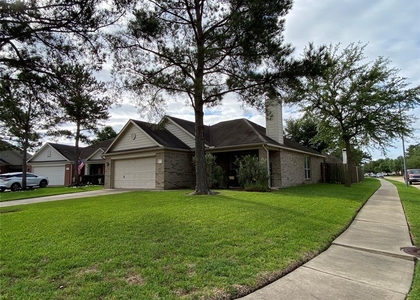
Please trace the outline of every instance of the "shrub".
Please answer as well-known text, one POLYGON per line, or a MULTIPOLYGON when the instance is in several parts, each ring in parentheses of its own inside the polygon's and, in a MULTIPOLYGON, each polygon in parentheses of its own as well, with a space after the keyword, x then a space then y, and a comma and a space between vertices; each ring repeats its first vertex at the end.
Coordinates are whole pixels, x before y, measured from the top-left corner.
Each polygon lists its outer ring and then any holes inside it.
POLYGON ((237 172, 238 180, 241 185, 245 190, 252 191, 268 191, 269 189, 268 183, 269 177, 267 167, 267 161, 264 159, 259 160, 258 157, 248 155, 238 158, 236 158, 235 163, 238 167, 237 172))
MULTIPOLYGON (((211 188, 220 187, 223 182, 223 171, 221 167, 217 165, 215 156, 209 153, 205 154, 206 163, 206 167, 207 183, 209 188, 211 188)), ((194 165, 195 163, 195 156, 193 159, 194 165)))

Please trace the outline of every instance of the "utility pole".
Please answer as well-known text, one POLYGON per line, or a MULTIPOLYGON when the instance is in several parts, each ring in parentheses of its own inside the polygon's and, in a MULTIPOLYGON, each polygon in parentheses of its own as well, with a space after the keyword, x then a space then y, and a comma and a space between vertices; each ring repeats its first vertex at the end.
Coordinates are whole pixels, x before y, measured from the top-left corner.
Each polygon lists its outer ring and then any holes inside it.
POLYGON ((405 148, 404 137, 402 133, 401 135, 402 142, 403 154, 403 163, 404 175, 404 179, 406 187, 408 187, 409 186, 408 181, 407 175, 406 158, 406 153, 405 148))

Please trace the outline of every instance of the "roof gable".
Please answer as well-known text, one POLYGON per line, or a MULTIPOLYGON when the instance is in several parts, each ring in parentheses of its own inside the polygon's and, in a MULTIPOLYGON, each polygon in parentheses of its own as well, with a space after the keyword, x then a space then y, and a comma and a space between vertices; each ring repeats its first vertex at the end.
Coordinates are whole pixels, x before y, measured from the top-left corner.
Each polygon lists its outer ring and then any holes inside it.
POLYGON ((66 145, 51 143, 45 143, 27 162, 35 162, 58 161, 70 161, 68 162, 74 161, 75 151, 75 146, 66 145))
POLYGON ((22 163, 22 161, 23 155, 16 150, 14 149, 8 149, 4 150, 0 150, 0 164, 5 165, 21 165, 22 163))
POLYGON ((97 159, 98 159, 97 155, 102 155, 109 146, 111 145, 115 138, 111 138, 101 142, 88 146, 82 149, 80 156, 82 160, 88 160, 93 159, 94 156, 96 160, 97 159))
POLYGON ((163 126, 144 122, 140 121, 134 121, 138 126, 161 146, 166 147, 174 148, 189 149, 189 147, 183 142, 163 126))
POLYGON ((106 151, 106 153, 111 152, 115 152, 127 150, 132 150, 144 148, 157 147, 160 145, 142 129, 137 123, 139 121, 132 120, 130 119, 106 151))
POLYGON ((192 133, 186 128, 182 126, 177 122, 173 119, 176 119, 168 116, 163 119, 160 123, 163 126, 170 132, 180 140, 184 143, 191 148, 195 148, 195 137, 193 133, 192 133))
POLYGON ((102 154, 103 154, 105 150, 100 148, 99 148, 88 157, 83 158, 82 157, 83 161, 103 160, 102 154))
POLYGON ((189 147, 169 131, 163 126, 135 120, 130 120, 110 146, 105 153, 116 152, 128 150, 144 149, 156 147, 164 148, 163 147, 183 149, 190 149, 189 147))
MULTIPOLYGON (((169 119, 171 120, 191 136, 194 138, 194 148, 195 146, 195 123, 190 121, 185 120, 169 116, 164 117, 169 119)), ((212 126, 204 125, 204 139, 206 144, 210 146, 210 127, 212 126)))

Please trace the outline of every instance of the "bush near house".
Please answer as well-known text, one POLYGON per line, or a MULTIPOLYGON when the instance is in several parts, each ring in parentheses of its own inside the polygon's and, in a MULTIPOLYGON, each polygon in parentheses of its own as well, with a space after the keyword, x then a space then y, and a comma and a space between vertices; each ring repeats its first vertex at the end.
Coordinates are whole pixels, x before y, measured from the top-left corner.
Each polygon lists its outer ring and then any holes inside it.
MULTIPOLYGON (((205 154, 206 166, 206 170, 207 184, 209 188, 219 188, 223 183, 224 176, 223 171, 221 167, 217 165, 216 161, 216 157, 212 154, 211 153, 207 153, 205 154)), ((195 166, 195 157, 193 157, 193 162, 195 166)))
POLYGON ((267 161, 264 159, 259 160, 257 156, 246 155, 236 159, 235 163, 238 167, 237 173, 239 182, 244 189, 248 191, 269 191, 268 181, 269 179, 267 165, 267 161))

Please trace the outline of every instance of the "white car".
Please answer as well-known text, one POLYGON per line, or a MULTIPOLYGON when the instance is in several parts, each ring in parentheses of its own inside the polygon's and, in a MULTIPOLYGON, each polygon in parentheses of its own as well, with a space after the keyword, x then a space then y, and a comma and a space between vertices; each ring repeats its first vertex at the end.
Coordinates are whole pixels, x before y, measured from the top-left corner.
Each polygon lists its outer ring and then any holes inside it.
MULTIPOLYGON (((0 174, 0 191, 2 192, 7 189, 14 191, 20 190, 22 186, 22 172, 15 172, 9 173, 0 174)), ((34 187, 38 186, 42 188, 46 187, 48 185, 49 181, 47 177, 38 175, 32 173, 26 172, 26 187, 34 187)))

